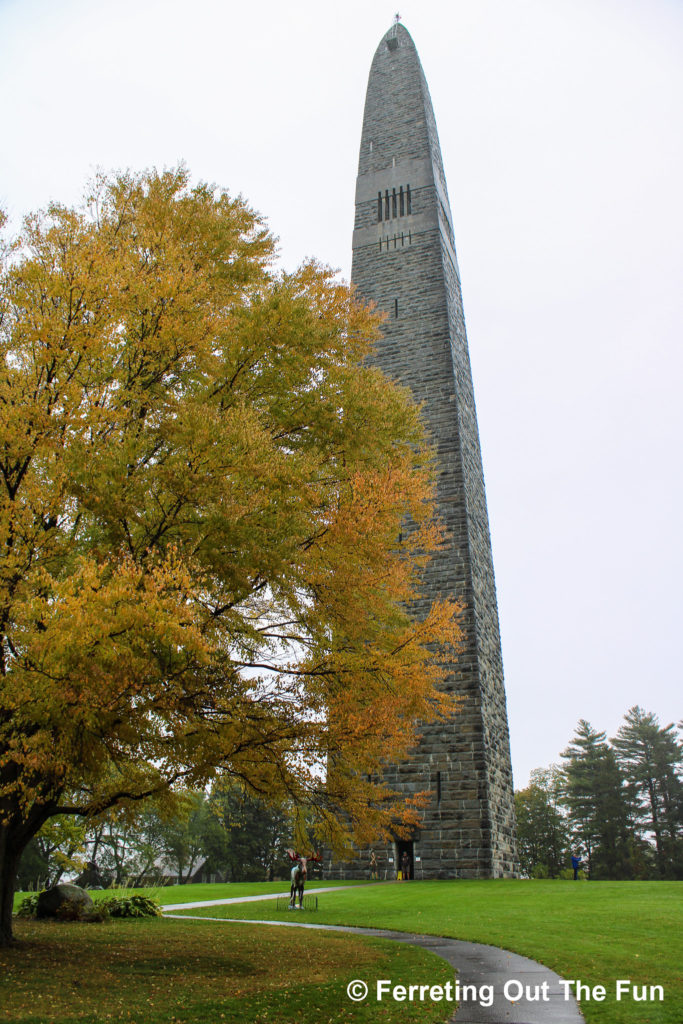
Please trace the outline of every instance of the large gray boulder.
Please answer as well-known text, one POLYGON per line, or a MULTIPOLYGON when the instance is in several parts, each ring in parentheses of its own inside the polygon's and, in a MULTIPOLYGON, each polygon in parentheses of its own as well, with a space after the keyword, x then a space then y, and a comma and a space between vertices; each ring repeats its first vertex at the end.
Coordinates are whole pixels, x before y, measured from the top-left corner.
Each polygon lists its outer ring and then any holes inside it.
POLYGON ((81 915, 85 915, 93 911, 93 902, 88 893, 77 885, 64 883, 53 887, 41 893, 38 899, 36 912, 38 918, 46 918, 58 916, 58 912, 67 902, 77 907, 81 915))

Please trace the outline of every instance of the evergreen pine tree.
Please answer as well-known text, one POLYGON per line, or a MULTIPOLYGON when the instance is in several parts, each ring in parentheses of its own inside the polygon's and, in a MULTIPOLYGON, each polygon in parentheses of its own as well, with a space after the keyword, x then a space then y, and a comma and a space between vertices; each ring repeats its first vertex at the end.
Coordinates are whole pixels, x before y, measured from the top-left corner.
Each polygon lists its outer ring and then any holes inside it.
POLYGON ((674 725, 660 726, 657 716, 635 705, 624 717, 625 722, 611 741, 618 763, 626 778, 634 809, 636 821, 643 833, 650 833, 654 836, 658 873, 660 877, 679 877, 683 871, 683 838, 681 812, 683 805, 683 784, 680 773, 683 762, 683 748, 676 734, 674 725))
POLYGON ((580 719, 573 741, 561 755, 566 761, 564 795, 576 847, 585 855, 591 877, 616 879, 631 877, 629 832, 630 808, 622 774, 613 751, 607 743, 605 732, 596 732, 588 722, 580 719))

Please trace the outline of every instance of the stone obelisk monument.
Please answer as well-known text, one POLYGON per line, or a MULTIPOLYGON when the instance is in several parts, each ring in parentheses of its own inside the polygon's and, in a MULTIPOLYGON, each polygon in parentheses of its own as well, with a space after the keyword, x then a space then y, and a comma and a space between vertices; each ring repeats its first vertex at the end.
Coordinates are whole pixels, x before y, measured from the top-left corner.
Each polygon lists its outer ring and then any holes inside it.
MULTIPOLYGON (((416 401, 422 404, 429 432, 438 454, 438 507, 449 536, 447 547, 432 560, 424 576, 422 590, 428 602, 444 595, 462 599, 467 607, 461 622, 465 635, 464 648, 449 673, 447 687, 465 698, 461 712, 450 722, 424 726, 420 743, 412 760, 386 768, 385 777, 393 788, 407 795, 428 789, 433 796, 414 838, 374 847, 382 875, 393 878, 407 852, 413 878, 492 877, 511 875, 516 871, 515 821, 507 717, 494 574, 476 414, 451 213, 434 115, 425 77, 412 38, 398 20, 380 42, 370 70, 360 148, 353 242, 352 280, 364 300, 373 300, 387 315, 376 360, 390 378, 410 387, 416 401)), ((363 850, 356 862, 330 865, 328 874, 367 877, 369 852, 363 850)))

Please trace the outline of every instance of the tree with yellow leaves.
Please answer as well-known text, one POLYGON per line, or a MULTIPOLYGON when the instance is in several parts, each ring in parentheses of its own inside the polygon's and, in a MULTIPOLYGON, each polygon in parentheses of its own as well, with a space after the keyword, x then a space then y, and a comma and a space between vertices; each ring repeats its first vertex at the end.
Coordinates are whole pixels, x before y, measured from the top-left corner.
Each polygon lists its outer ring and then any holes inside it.
POLYGON ((403 391, 388 382, 369 361, 379 320, 326 270, 310 262, 291 275, 272 270, 273 240, 247 204, 207 185, 191 186, 182 169, 99 178, 82 209, 55 205, 26 219, 20 236, 5 245, 0 299, 0 943, 10 942, 13 881, 22 849, 48 819, 57 815, 89 817, 181 787, 201 788, 219 772, 242 782, 253 793, 309 808, 322 834, 367 836, 394 821, 397 811, 385 789, 366 780, 414 742, 416 723, 453 709, 451 699, 437 689, 443 670, 430 654, 435 645, 458 646, 454 606, 438 603, 419 621, 406 612, 419 593, 419 572, 439 540, 432 498, 432 471, 417 410, 403 391))

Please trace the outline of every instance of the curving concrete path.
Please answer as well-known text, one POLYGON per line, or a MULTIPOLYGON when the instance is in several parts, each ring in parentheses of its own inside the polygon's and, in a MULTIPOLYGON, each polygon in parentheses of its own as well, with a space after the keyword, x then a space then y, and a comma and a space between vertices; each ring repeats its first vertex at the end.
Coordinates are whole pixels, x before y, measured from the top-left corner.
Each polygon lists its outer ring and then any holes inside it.
MULTIPOLYGON (((161 907, 162 912, 183 909, 191 909, 222 905, 253 902, 269 900, 290 896, 290 889, 282 892, 228 898, 206 901, 172 904, 165 905, 161 907)), ((308 895, 350 889, 350 886, 330 886, 317 888, 306 888, 305 893, 308 895)), ((384 883, 371 883, 375 885, 384 883)))
MULTIPOLYGON (((556 973, 528 958, 492 946, 431 935, 423 935, 390 930, 308 923, 297 921, 279 921, 218 918, 168 913, 173 910, 275 899, 279 895, 289 896, 285 893, 207 901, 202 903, 166 905, 162 910, 167 917, 227 923, 254 924, 343 932, 387 939, 424 948, 445 959, 457 972, 457 981, 460 991, 460 1001, 457 1011, 451 1020, 455 1024, 585 1024, 572 993, 556 973)), ((376 979, 360 979, 367 982, 371 989, 365 1002, 377 999, 376 979)), ((311 894, 345 888, 341 887, 306 890, 311 894)), ((384 999, 392 999, 391 993, 382 995, 384 999)))

